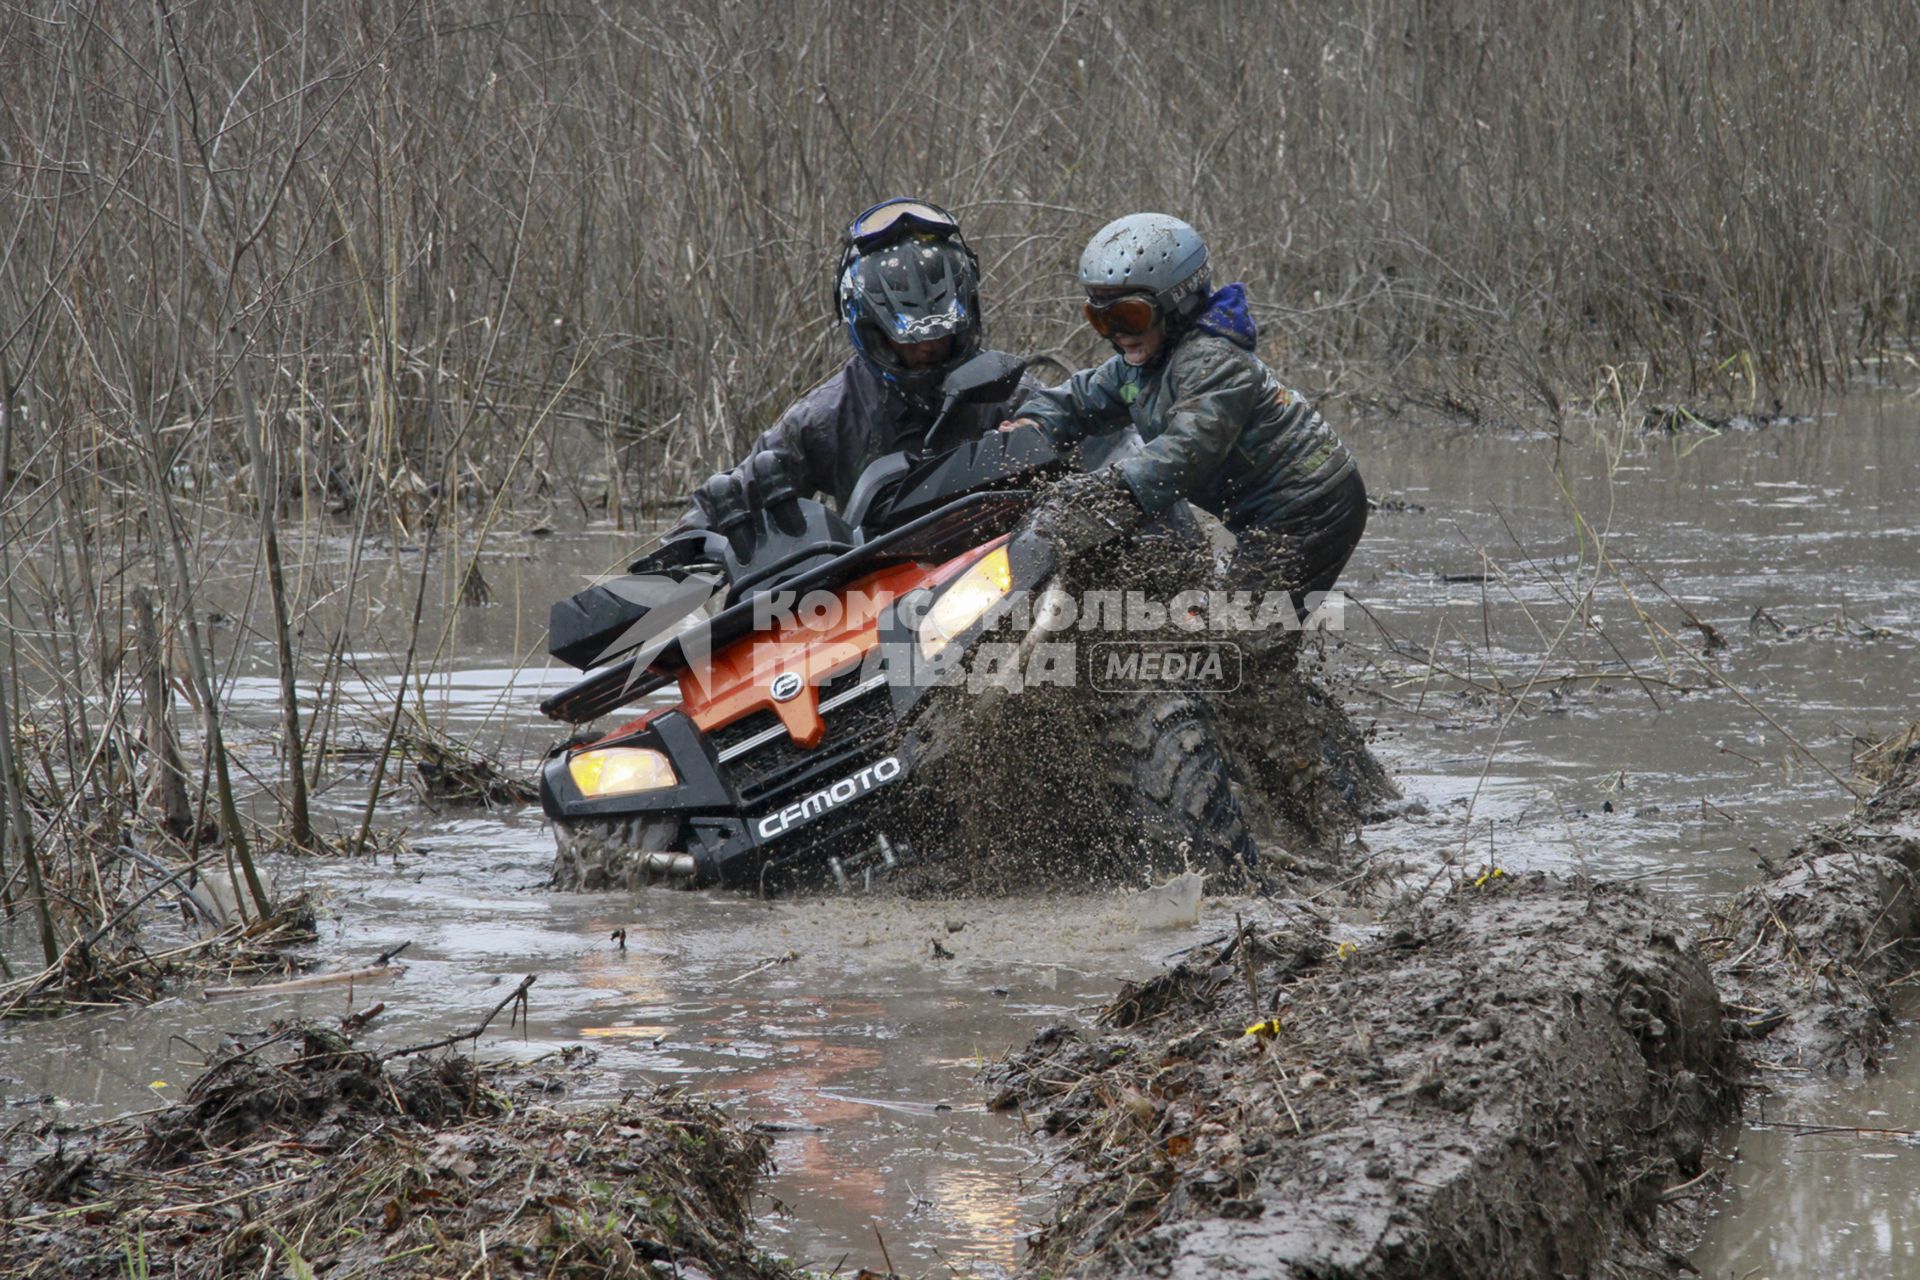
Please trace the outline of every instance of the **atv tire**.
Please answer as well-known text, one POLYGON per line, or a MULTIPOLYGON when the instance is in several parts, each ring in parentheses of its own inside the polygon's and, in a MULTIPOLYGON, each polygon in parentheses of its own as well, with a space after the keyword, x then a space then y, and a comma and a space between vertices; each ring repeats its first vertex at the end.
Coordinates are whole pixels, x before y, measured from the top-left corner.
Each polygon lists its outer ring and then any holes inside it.
POLYGON ((679 821, 638 818, 555 823, 556 851, 549 888, 566 891, 635 890, 647 883, 646 854, 674 850, 679 832, 679 821))
POLYGON ((1191 698, 1177 693, 1144 694, 1113 717, 1106 738, 1112 761, 1111 781, 1120 807, 1135 819, 1136 858, 1154 873, 1190 869, 1224 873, 1231 880, 1253 883, 1259 855, 1233 787, 1229 771, 1205 707, 1191 698))

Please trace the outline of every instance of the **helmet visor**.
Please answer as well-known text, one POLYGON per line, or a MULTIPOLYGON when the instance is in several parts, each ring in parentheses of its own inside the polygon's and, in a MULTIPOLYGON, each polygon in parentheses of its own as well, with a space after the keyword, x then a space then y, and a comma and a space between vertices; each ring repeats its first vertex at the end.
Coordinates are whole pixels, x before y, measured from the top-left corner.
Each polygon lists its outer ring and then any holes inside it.
POLYGON ((1114 336, 1137 336, 1151 331, 1159 321, 1159 309, 1151 298, 1133 295, 1102 304, 1089 301, 1084 309, 1087 320, 1101 336, 1110 338, 1114 336))
POLYGON ((953 236, 959 234, 959 226, 950 213, 926 202, 905 198, 895 198, 876 205, 858 216, 848 228, 847 240, 862 251, 874 248, 910 231, 924 232, 942 236, 953 236))

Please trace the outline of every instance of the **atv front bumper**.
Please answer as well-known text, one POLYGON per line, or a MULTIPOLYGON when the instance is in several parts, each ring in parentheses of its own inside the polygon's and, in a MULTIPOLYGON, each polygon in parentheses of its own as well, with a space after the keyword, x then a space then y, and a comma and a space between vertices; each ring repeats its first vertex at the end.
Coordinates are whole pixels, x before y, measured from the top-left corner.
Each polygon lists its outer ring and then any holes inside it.
MULTIPOLYGON (((917 606, 934 598, 917 589, 880 612, 865 657, 799 696, 814 697, 825 734, 813 748, 800 747, 779 715, 765 708, 705 732, 680 708, 661 712, 586 749, 637 747, 662 753, 673 768, 672 785, 604 797, 585 795, 569 767, 581 746, 562 746, 549 757, 540 775, 543 807, 566 839, 583 838, 608 842, 608 854, 661 852, 683 855, 685 860, 653 859, 696 887, 717 886, 759 890, 843 879, 848 865, 867 858, 890 864, 902 839, 943 824, 938 804, 921 804, 912 776, 932 755, 908 730, 924 700, 944 682, 926 677, 917 606)), ((1024 589, 1051 571, 1051 556, 1043 544, 1013 546, 1012 585, 1024 589)), ((975 641, 998 625, 1010 603, 1010 595, 951 638, 950 658, 969 659, 975 641)), ((619 875, 599 877, 607 882, 638 878, 629 859, 619 875)), ((767 690, 788 678, 769 678, 767 690)))
POLYGON ((569 769, 570 750, 560 749, 547 760, 541 774, 542 807, 566 835, 629 842, 636 852, 680 853, 684 859, 634 857, 633 870, 663 872, 692 885, 755 889, 843 879, 867 860, 881 864, 893 862, 900 827, 881 820, 900 807, 883 801, 881 792, 895 798, 912 776, 916 745, 899 727, 922 690, 891 687, 884 672, 862 678, 857 667, 819 689, 820 713, 827 726, 826 740, 811 750, 797 746, 773 714, 759 713, 705 735, 678 709, 657 715, 633 733, 595 743, 596 747, 634 746, 661 751, 671 763, 678 782, 657 790, 600 798, 584 795, 569 769))

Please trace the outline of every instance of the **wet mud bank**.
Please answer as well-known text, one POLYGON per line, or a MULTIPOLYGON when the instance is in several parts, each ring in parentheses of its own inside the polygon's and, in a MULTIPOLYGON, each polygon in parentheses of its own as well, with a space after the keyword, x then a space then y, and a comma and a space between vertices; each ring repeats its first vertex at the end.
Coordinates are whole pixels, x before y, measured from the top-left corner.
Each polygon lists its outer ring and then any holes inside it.
POLYGON ((1069 1181, 1053 1224, 1039 1236, 1027 1272, 1035 1276, 1240 1275, 1333 1277, 1681 1274, 1692 1271, 1673 1246, 1698 1232, 1703 1191, 1725 1167, 1715 1154, 1747 1088, 1789 1075, 1872 1070, 1894 1027, 1892 991, 1911 974, 1920 926, 1920 728, 1869 753, 1861 772, 1874 789, 1845 822, 1816 831, 1718 912, 1700 942, 1659 901, 1633 888, 1580 878, 1481 876, 1434 906, 1389 920, 1364 942, 1339 942, 1315 923, 1249 927, 1144 985, 1125 989, 1089 1035, 1054 1027, 993 1071, 997 1100, 1065 1142, 1069 1181))
POLYGON ((1832 1073, 1873 1069, 1895 1026, 1891 1001, 1894 985, 1914 972, 1913 941, 1920 936, 1920 725, 1879 747, 1862 762, 1861 775, 1874 790, 1844 823, 1810 833, 1763 881, 1743 892, 1723 910, 1714 945, 1714 974, 1747 1056, 1762 1069, 1832 1073))
POLYGON ((1662 1199, 1703 1172, 1712 1130, 1736 1114, 1738 1062, 1706 961, 1670 914, 1643 893, 1594 881, 1498 877, 1460 890, 1364 943, 1337 944, 1313 927, 1249 928, 1114 1001, 1097 1036, 1055 1028, 997 1069, 998 1106, 1023 1108, 1034 1123, 1066 1140, 1072 1176, 1056 1221, 1038 1240, 1028 1275, 1232 1275, 1348 1277, 1586 1274, 1597 1259, 1635 1257, 1666 1270, 1652 1227, 1662 1199))
POLYGON ((228 1046, 175 1104, 145 1116, 78 1128, 39 1118, 0 1131, 0 1277, 277 1274, 352 1277, 474 1276, 717 1277, 780 1280, 794 1274, 747 1243, 750 1198, 768 1162, 768 1142, 706 1104, 664 1091, 586 1110, 563 1103, 590 1056, 575 1052, 508 1069, 477 1065, 465 1055, 385 1057, 358 1050, 335 1028, 304 1024, 228 1046))

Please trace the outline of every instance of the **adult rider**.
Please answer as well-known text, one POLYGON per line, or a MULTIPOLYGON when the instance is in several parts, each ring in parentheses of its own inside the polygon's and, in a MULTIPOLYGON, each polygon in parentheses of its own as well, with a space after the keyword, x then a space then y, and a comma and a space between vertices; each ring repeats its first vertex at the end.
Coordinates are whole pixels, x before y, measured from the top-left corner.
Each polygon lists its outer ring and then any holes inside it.
MULTIPOLYGON (((730 473, 743 485, 759 454, 778 457, 785 480, 801 495, 826 494, 843 510, 862 472, 875 458, 906 448, 920 448, 939 411, 940 388, 951 370, 978 352, 983 340, 978 260, 949 211, 923 200, 899 196, 871 207, 853 220, 845 232, 834 285, 835 309, 854 352, 837 371, 800 397, 755 442, 746 459, 730 473)), ((931 453, 987 433, 1011 416, 1010 407, 1041 389, 1028 380, 1004 403, 961 405, 943 423, 938 437, 925 446, 931 453)), ((677 527, 700 527, 712 522, 699 501, 677 527)))

